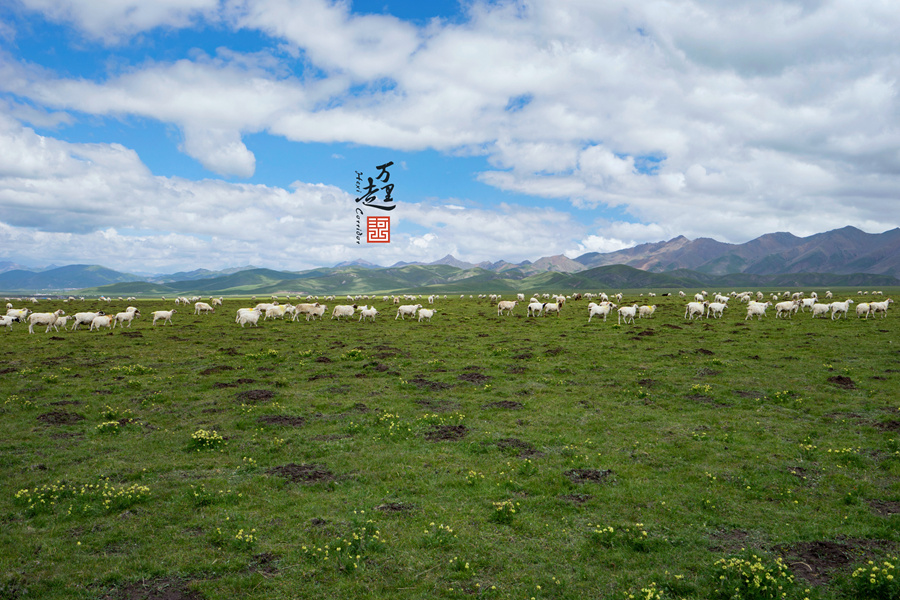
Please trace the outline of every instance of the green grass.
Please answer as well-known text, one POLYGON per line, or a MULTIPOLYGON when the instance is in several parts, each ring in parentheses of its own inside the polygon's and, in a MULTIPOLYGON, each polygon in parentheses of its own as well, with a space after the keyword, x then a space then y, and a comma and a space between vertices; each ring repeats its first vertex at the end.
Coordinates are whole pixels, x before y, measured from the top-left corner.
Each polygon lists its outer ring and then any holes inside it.
MULTIPOLYGON (((785 598, 860 597, 853 571, 897 554, 899 516, 883 516, 875 508, 900 505, 900 327, 893 307, 885 319, 811 320, 808 312, 787 320, 744 321, 745 310, 731 308, 721 320, 684 321, 682 300, 657 297, 654 317, 618 327, 614 320, 588 323, 585 301, 565 306, 561 317, 525 318, 523 305, 502 319, 487 302, 457 297, 440 301, 432 323, 394 321, 392 307, 374 300, 381 313, 375 323, 266 321, 243 329, 233 322, 235 309, 250 302, 230 300, 212 316, 194 316, 184 307, 171 325, 151 327, 148 315, 171 301, 113 302, 107 313, 135 303, 145 315, 127 329, 28 334, 26 325, 0 335, 0 598, 125 598, 135 586, 161 580, 209 598, 627 598, 729 598, 722 581, 742 589, 741 569, 760 561, 776 581, 786 581, 778 560, 800 569, 791 551, 804 542, 843 543, 851 559, 820 585, 784 583, 785 598)), ((42 302, 37 310, 77 312, 99 304, 42 302)))

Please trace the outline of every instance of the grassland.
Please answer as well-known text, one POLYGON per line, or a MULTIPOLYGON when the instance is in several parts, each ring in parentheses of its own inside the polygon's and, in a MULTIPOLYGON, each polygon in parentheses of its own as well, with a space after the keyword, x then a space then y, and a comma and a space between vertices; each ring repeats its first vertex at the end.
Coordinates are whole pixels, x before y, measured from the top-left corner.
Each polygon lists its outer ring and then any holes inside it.
MULTIPOLYGON (((0 598, 221 598, 513 598, 517 599, 646 598, 872 598, 852 574, 857 568, 895 556, 900 548, 900 327, 895 307, 885 319, 812 320, 807 312, 790 319, 744 321, 744 310, 730 309, 721 320, 684 321, 682 300, 657 298, 657 314, 632 325, 587 321, 585 302, 568 304, 559 318, 524 318, 524 307, 501 319, 486 300, 442 300, 432 323, 395 321, 389 306, 377 299, 382 314, 375 323, 267 321, 244 329, 232 322, 238 299, 206 317, 181 308, 172 325, 151 327, 147 314, 172 302, 138 301, 143 317, 124 329, 30 334, 20 325, 0 336, 0 598), (774 597, 745 584, 739 574, 759 562, 772 579, 774 597)), ((38 310, 75 312, 100 305, 42 302, 38 310)), ((886 578, 882 598, 899 593, 886 578)), ((124 310, 125 302, 104 306, 105 311, 124 310)))

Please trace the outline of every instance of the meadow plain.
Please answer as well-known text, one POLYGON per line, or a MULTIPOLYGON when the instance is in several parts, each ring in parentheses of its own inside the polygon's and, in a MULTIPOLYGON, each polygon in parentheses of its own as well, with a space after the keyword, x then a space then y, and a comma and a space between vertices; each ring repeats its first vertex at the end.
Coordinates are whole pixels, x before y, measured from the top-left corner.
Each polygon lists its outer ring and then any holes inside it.
MULTIPOLYGON (((586 301, 569 302, 558 317, 527 318, 522 304, 504 318, 486 301, 455 296, 437 302, 433 322, 400 321, 380 298, 372 302, 382 312, 375 321, 261 321, 258 329, 234 324, 235 310, 250 301, 229 298, 213 315, 192 315, 192 307, 179 307, 171 325, 150 326, 149 312, 173 307, 172 301, 41 303, 35 311, 121 310, 133 303, 145 315, 127 328, 34 333, 21 324, 0 334, 0 598, 138 599, 453 598, 577 599, 586 598, 898 598, 895 557, 900 549, 900 328, 895 307, 883 318, 811 319, 808 311, 787 319, 746 320, 743 306, 730 307, 721 319, 685 321, 683 300, 657 297, 654 317, 619 326, 614 318, 587 323, 586 301)), ((622 304, 647 301, 632 291, 622 304)))

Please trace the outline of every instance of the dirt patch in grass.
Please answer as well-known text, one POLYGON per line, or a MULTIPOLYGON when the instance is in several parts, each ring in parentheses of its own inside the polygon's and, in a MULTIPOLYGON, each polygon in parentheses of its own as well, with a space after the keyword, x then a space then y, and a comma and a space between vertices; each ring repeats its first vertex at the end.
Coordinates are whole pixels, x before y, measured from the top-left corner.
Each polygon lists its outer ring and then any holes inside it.
POLYGON ((877 514, 885 517, 897 514, 900 514, 900 502, 894 501, 871 500, 867 501, 871 509, 877 514))
POLYGON ((6 368, 0 369, 0 375, 8 374, 17 372, 17 369, 13 367, 8 367, 6 368))
POLYGON ((318 435, 308 438, 313 441, 336 441, 344 439, 348 439, 352 437, 351 435, 347 434, 326 434, 322 435, 318 435))
POLYGON ((468 434, 468 429, 463 425, 437 425, 430 428, 425 434, 425 439, 432 442, 445 441, 459 441, 468 434))
POLYGON ((200 371, 199 375, 210 375, 226 371, 234 370, 234 367, 226 365, 218 365, 206 369, 202 371, 200 371))
POLYGON ((457 411, 461 409, 461 405, 457 402, 451 401, 428 399, 418 400, 417 399, 416 404, 436 413, 443 413, 457 411))
POLYGON ((188 590, 185 581, 175 577, 162 577, 128 584, 111 592, 104 596, 104 600, 203 600, 203 596, 199 592, 188 590))
POLYGON ((655 335, 655 331, 653 330, 645 330, 638 333, 637 332, 637 336, 648 336, 655 335))
POLYGON ((235 356, 239 354, 238 350, 236 348, 230 347, 232 348, 219 348, 217 351, 230 356, 235 356))
POLYGON ((734 390, 734 393, 738 396, 747 399, 758 399, 762 398, 766 395, 761 392, 749 390, 746 391, 742 390, 734 390))
POLYGON ((721 406, 712 397, 704 395, 698 394, 690 394, 685 397, 692 401, 700 403, 705 404, 716 406, 721 406))
POLYGON ((722 372, 717 370, 706 368, 699 368, 696 374, 697 377, 712 376, 718 375, 722 372))
POLYGON ((362 403, 356 403, 348 410, 355 412, 363 414, 373 412, 373 410, 369 408, 366 404, 362 403))
POLYGON ((528 351, 512 356, 513 359, 520 360, 528 360, 533 358, 533 353, 529 351, 528 351))
POLYGON ((57 426, 74 424, 84 419, 84 416, 78 414, 64 411, 53 411, 42 414, 37 417, 38 420, 47 425, 53 425, 57 426))
POLYGON ((518 457, 540 456, 544 455, 535 449, 534 445, 516 438, 505 438, 500 440, 496 444, 501 451, 510 452, 514 454, 518 457))
POLYGON ((415 504, 400 502, 393 502, 389 503, 385 503, 375 507, 375 510, 387 513, 403 513, 412 511, 416 509, 415 504))
POLYGON ((561 495, 560 499, 570 502, 574 504, 583 504, 593 498, 593 496, 586 494, 569 494, 567 495, 561 495))
POLYGON ((315 381, 319 379, 335 378, 338 377, 334 374, 328 373, 318 373, 309 377, 307 381, 315 381))
POLYGON ((217 382, 213 383, 213 389, 219 389, 236 387, 239 385, 236 383, 217 382))
POLYGON ((557 347, 546 350, 546 354, 553 356, 555 356, 561 353, 565 352, 565 348, 561 347, 557 347))
POLYGON ((50 402, 49 405, 57 406, 74 405, 81 405, 83 402, 76 400, 60 400, 62 401, 50 402))
POLYGON ((476 385, 482 385, 491 380, 493 378, 490 376, 475 372, 467 372, 459 375, 458 378, 459 380, 468 382, 472 383, 476 385))
POLYGON ((669 324, 665 324, 662 326, 668 328, 672 329, 681 330, 684 328, 682 327, 677 325, 669 324))
POLYGON ((835 574, 878 553, 895 547, 896 543, 883 540, 846 539, 839 541, 823 540, 776 546, 775 551, 781 554, 795 576, 815 585, 827 584, 835 574))
POLYGON ((489 409, 494 408, 514 410, 519 410, 524 408, 524 405, 521 403, 513 401, 497 401, 486 404, 481 407, 484 409, 489 409))
POLYGON ((265 472, 268 474, 279 476, 287 479, 295 483, 308 484, 331 481, 336 479, 335 475, 329 470, 323 466, 312 464, 302 464, 288 463, 290 464, 274 467, 265 472))
POLYGON ((733 552, 739 549, 747 546, 747 541, 749 537, 749 533, 739 529, 733 529, 729 530, 721 530, 711 534, 711 538, 719 543, 719 545, 713 546, 709 549, 715 552, 733 552))
POLYGON ((320 356, 316 358, 315 357, 314 362, 321 363, 331 363, 332 361, 331 359, 326 356, 320 356))
POLYGON ((452 388, 454 384, 450 384, 428 380, 418 375, 417 377, 410 379, 408 383, 412 384, 421 389, 428 389, 432 391, 437 391, 452 388))
POLYGON ((526 368, 519 366, 515 366, 507 369, 506 372, 510 374, 522 374, 526 372, 526 368))
POLYGON ((654 385, 655 381, 651 379, 647 378, 638 381, 637 383, 642 386, 647 387, 651 387, 654 385))
POLYGON ((269 576, 277 574, 279 570, 276 564, 279 557, 273 553, 265 552, 266 553, 257 554, 253 556, 246 570, 251 573, 258 573, 269 576))
POLYGON ((269 401, 273 398, 275 394, 273 390, 256 389, 252 390, 246 390, 235 395, 238 402, 250 404, 256 404, 269 401))
POLYGON ((335 386, 331 386, 324 389, 325 392, 336 395, 341 394, 345 394, 349 393, 351 389, 351 385, 339 385, 335 386))
POLYGON ((851 378, 846 376, 839 375, 827 378, 827 381, 843 389, 856 389, 856 385, 851 378))
POLYGON ((715 353, 705 348, 698 348, 696 351, 697 354, 706 355, 712 355, 715 353))
POLYGON ((564 475, 573 483, 579 484, 589 482, 594 482, 596 483, 603 482, 609 478, 612 474, 612 470, 586 469, 572 469, 565 472, 564 475))
POLYGON ((885 431, 900 431, 900 421, 892 420, 888 420, 890 421, 876 423, 876 427, 885 431))
POLYGON ((266 425, 273 425, 291 427, 302 427, 305 423, 305 418, 297 416, 285 415, 262 415, 257 420, 258 423, 266 425))

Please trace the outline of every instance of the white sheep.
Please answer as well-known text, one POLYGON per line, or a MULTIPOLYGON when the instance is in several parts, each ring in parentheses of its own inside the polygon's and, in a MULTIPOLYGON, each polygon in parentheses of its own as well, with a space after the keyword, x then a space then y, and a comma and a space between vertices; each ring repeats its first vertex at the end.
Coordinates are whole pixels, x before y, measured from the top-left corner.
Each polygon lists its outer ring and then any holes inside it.
POLYGON ((26 309, 8 309, 6 316, 11 317, 15 321, 24 323, 32 312, 30 309, 24 308, 26 309))
POLYGON ((195 315, 200 315, 198 314, 205 313, 214 312, 215 310, 210 304, 203 302, 195 302, 194 307, 195 305, 195 315))
POLYGON ((639 307, 637 303, 632 306, 623 306, 617 309, 618 315, 618 321, 620 325, 623 318, 624 318, 624 322, 627 324, 630 318, 632 324, 634 323, 634 319, 636 314, 639 307))
POLYGON ((708 302, 702 301, 697 301, 693 302, 689 302, 686 306, 686 309, 684 317, 693 320, 694 316, 698 316, 702 318, 708 306, 708 302))
POLYGON ((542 312, 543 308, 543 303, 542 303, 534 299, 528 304, 527 309, 527 316, 540 316, 542 312))
POLYGON ((91 322, 90 331, 93 331, 95 329, 99 330, 102 327, 112 328, 113 316, 109 315, 99 315, 94 318, 91 322))
POLYGON ((617 308, 616 304, 605 301, 598 304, 592 302, 588 304, 589 314, 589 322, 591 322, 593 316, 602 316, 604 321, 606 321, 607 317, 613 308, 617 308))
POLYGON ((418 312, 418 320, 420 323, 423 319, 427 319, 430 323, 431 318, 434 314, 436 310, 430 309, 421 308, 418 312))
POLYGON ((405 320, 405 316, 415 317, 416 313, 422 307, 419 303, 414 305, 399 305, 395 319, 400 318, 401 320, 405 320))
POLYGON ((756 316, 759 321, 765 315, 767 307, 771 306, 771 302, 767 302, 763 303, 754 301, 748 305, 747 314, 745 321, 752 318, 754 316, 756 316))
POLYGON ((850 303, 851 304, 855 302, 851 299, 849 299, 843 302, 832 302, 830 306, 831 308, 831 319, 834 320, 836 315, 842 315, 846 318, 850 303))
POLYGON ((331 319, 337 318, 339 321, 341 317, 351 317, 355 312, 357 305, 336 305, 333 310, 332 314, 331 319))
POLYGON ((301 315, 308 315, 309 311, 319 306, 319 303, 300 303, 295 306, 292 318, 292 320, 296 320, 301 315))
POLYGON ((889 305, 894 302, 891 298, 887 298, 887 299, 883 301, 870 303, 871 311, 873 315, 881 313, 883 319, 885 318, 889 305))
POLYGON ((544 303, 542 309, 542 314, 555 313, 559 317, 561 310, 562 303, 557 302, 552 303, 544 303))
POLYGON ((517 304, 518 300, 514 301, 502 301, 498 302, 498 316, 501 316, 504 310, 507 311, 507 315, 510 315, 512 311, 517 304))
POLYGON ((652 317, 656 309, 656 305, 644 305, 639 307, 638 313, 638 317, 641 318, 647 317, 648 318, 652 317))
POLYGON ((706 315, 707 318, 709 318, 711 314, 713 318, 719 318, 723 316, 724 309, 727 308, 727 303, 714 302, 708 304, 706 315))
POLYGON ((364 307, 360 312, 361 315, 359 321, 365 320, 366 318, 370 318, 374 322, 376 317, 378 313, 377 309, 373 307, 372 308, 364 307))
POLYGON ((72 331, 77 330, 79 324, 83 324, 90 325, 95 317, 106 315, 102 310, 97 312, 85 312, 77 313, 73 316, 74 320, 72 331))
POLYGON ((12 324, 17 321, 11 317, 7 315, 3 315, 5 316, 0 316, 0 326, 6 326, 8 331, 12 329, 12 324))
POLYGON ((53 313, 33 313, 28 317, 29 327, 29 333, 34 333, 34 325, 46 325, 45 333, 47 333, 56 323, 59 317, 66 313, 62 310, 58 310, 53 313))
POLYGON ((306 320, 308 321, 311 319, 315 320, 315 318, 321 319, 325 313, 327 309, 327 305, 318 305, 318 303, 306 312, 306 320))
POLYGON ((825 315, 829 313, 831 309, 830 304, 815 303, 812 308, 812 318, 816 318, 816 316, 821 315, 825 315))
POLYGON ((128 323, 128 327, 130 328, 132 321, 136 318, 141 316, 140 311, 136 309, 134 310, 127 310, 124 312, 117 313, 114 317, 113 328, 118 324, 123 324, 126 320, 128 323))
POLYGON ((871 311, 870 304, 865 302, 857 304, 856 311, 858 318, 863 316, 867 319, 871 311))
POLYGON ((286 305, 273 305, 275 306, 270 306, 264 310, 265 314, 264 321, 271 317, 272 319, 279 318, 283 318, 286 313, 286 305))
POLYGON ((159 320, 163 320, 163 326, 167 322, 172 324, 172 317, 176 311, 176 309, 173 309, 169 311, 156 311, 152 312, 153 318, 152 326, 159 320))
POLYGON ((786 313, 790 319, 793 314, 797 312, 799 308, 800 302, 799 297, 798 299, 789 301, 780 302, 774 305, 776 312, 776 318, 780 318, 786 313))
POLYGON ((260 311, 253 309, 249 309, 238 313, 237 321, 241 326, 243 328, 245 324, 249 323, 254 326, 258 327, 258 321, 261 314, 260 311))

